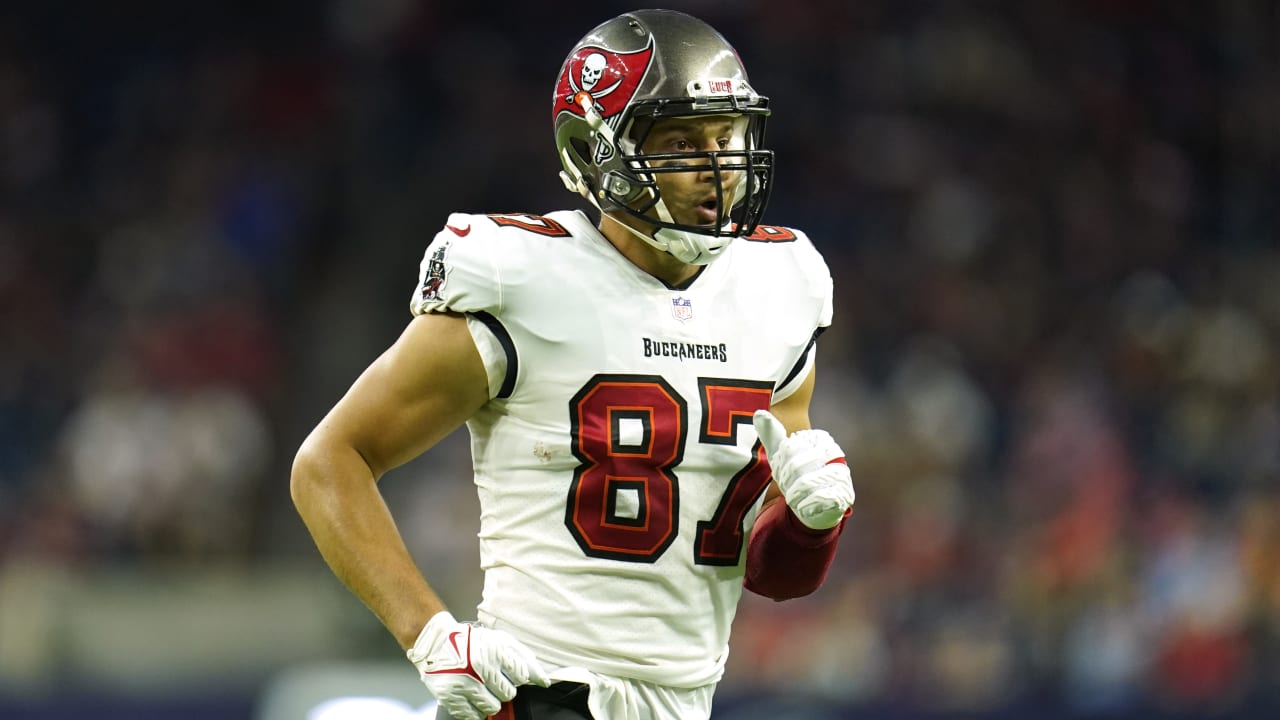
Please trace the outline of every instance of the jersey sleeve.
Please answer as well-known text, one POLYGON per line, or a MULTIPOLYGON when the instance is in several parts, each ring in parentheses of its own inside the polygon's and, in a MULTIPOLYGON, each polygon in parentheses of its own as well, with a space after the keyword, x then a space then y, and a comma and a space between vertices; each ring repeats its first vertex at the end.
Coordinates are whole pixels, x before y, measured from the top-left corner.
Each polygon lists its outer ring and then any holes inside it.
POLYGON ((499 269, 492 259, 491 249, 493 229, 491 223, 478 223, 476 216, 454 213, 428 246, 420 266, 418 284, 410 300, 410 309, 414 316, 434 312, 457 312, 467 315, 467 326, 485 367, 488 380, 490 397, 499 397, 508 392, 511 381, 509 349, 492 327, 492 316, 500 311, 502 302, 502 284, 499 269))
POLYGON ((810 341, 803 350, 792 368, 776 387, 773 396, 773 402, 781 401, 795 392, 812 370, 816 362, 816 342, 819 335, 829 327, 833 319, 833 282, 829 268, 820 253, 809 238, 802 231, 787 229, 795 235, 795 245, 796 263, 813 298, 816 312, 812 317, 813 331, 810 341))
POLYGON ((820 334, 822 330, 830 326, 833 318, 833 281, 829 268, 824 259, 807 235, 795 230, 799 247, 800 262, 815 292, 821 296, 821 305, 816 321, 816 330, 820 334))
POLYGON ((785 399, 795 392, 812 370, 816 362, 816 345, 812 341, 806 348, 793 368, 773 392, 772 402, 776 403, 785 399))
POLYGON ((433 312, 485 313, 500 314, 502 301, 502 279, 497 265, 493 262, 491 250, 495 230, 491 223, 480 223, 478 216, 454 213, 428 246, 421 262, 417 286, 410 300, 410 310, 415 315, 433 312))

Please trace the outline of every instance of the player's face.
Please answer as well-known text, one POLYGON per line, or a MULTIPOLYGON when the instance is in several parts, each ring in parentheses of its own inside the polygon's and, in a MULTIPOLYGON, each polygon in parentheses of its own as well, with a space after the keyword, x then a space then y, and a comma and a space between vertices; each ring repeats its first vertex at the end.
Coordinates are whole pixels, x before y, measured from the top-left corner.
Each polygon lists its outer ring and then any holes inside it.
MULTIPOLYGON (((723 189, 718 197, 716 185, 717 174, 710 160, 704 157, 692 157, 687 161, 674 158, 650 161, 655 168, 689 166, 688 172, 666 172, 653 174, 662 197, 675 222, 695 226, 716 226, 727 222, 734 191, 745 179, 742 171, 720 171, 719 176, 723 189)), ((656 121, 640 148, 641 153, 648 155, 740 150, 744 148, 745 119, 721 115, 680 118, 663 118, 656 121)), ((744 158, 737 155, 730 155, 720 161, 724 163, 741 164, 744 158)))

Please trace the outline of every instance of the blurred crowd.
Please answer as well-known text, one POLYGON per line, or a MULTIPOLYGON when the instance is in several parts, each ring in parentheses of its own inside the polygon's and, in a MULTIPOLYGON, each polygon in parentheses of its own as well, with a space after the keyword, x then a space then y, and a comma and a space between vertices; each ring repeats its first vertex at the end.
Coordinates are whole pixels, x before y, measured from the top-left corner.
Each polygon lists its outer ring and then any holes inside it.
MULTIPOLYGON (((832 579, 816 596, 792 603, 744 600, 723 692, 798 691, 852 704, 978 711, 1044 703, 1092 714, 1147 707, 1196 713, 1280 705, 1280 54, 1280 13, 1274 0, 1205 3, 1144 0, 764 2, 668 2, 712 22, 738 47, 758 89, 772 98, 779 183, 765 221, 807 230, 829 261, 837 287, 835 327, 822 337, 815 419, 848 449, 859 498, 832 579)), ((489 7, 393 0, 259 3, 5 4, 0 10, 0 564, 20 558, 77 568, 137 564, 261 563, 314 555, 287 498, 288 465, 302 436, 404 324, 422 250, 451 210, 541 212, 580 205, 559 186, 549 115, 552 81, 565 53, 585 30, 631 5, 574 0, 489 7)), ((416 552, 436 585, 476 588, 466 446, 449 443, 429 470, 394 478, 416 552)))

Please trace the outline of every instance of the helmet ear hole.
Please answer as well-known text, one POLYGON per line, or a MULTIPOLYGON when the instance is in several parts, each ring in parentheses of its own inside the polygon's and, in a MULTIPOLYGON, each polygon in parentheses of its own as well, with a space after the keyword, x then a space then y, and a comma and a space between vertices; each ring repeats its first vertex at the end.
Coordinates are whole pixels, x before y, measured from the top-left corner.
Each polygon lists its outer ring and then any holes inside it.
POLYGON ((574 152, 583 164, 591 164, 591 151, 586 141, 582 138, 574 137, 570 139, 570 144, 574 152))

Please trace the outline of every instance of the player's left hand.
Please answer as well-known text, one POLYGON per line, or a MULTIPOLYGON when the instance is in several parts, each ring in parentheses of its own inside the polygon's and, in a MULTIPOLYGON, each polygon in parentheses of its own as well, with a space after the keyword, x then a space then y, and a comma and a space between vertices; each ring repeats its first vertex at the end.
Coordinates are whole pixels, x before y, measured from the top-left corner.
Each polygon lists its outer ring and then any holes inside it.
POLYGON ((456 621, 450 613, 442 611, 431 618, 406 654, 411 662, 419 669, 423 683, 428 687, 440 705, 456 720, 480 720, 498 713, 502 703, 514 699, 519 685, 534 683, 545 687, 550 684, 549 678, 531 651, 507 632, 456 621))
POLYGON ((785 426, 766 410, 757 410, 753 417, 753 424, 766 451, 775 482, 791 510, 804 525, 814 530, 826 530, 837 526, 855 500, 855 493, 843 450, 826 431, 813 429, 801 430, 788 436, 785 426))

